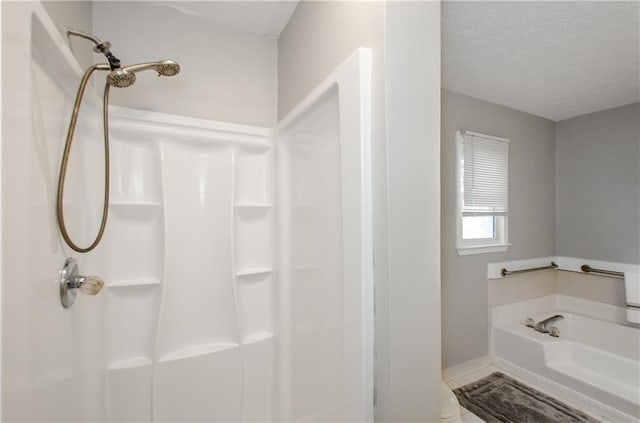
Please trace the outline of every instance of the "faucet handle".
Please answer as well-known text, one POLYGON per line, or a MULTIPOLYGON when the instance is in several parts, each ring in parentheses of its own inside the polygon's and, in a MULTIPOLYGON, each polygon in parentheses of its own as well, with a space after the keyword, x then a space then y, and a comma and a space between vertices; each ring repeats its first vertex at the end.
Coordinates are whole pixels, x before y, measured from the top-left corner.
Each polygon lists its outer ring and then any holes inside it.
POLYGON ((550 333, 549 328, 552 323, 558 320, 564 319, 564 316, 558 314, 553 316, 552 316, 545 319, 537 323, 534 328, 537 331, 543 333, 550 333))
POLYGON ((542 322, 538 322, 534 327, 535 330, 542 333, 548 333, 548 331, 546 327, 546 323, 541 321, 542 322))
POLYGON ((553 337, 558 337, 560 336, 560 332, 558 328, 554 326, 549 329, 549 335, 553 337))
POLYGON ((78 282, 80 282, 79 287, 80 292, 86 295, 96 295, 102 289, 104 285, 104 281, 100 277, 96 276, 78 276, 78 282))
POLYGON ((534 328, 535 326, 535 320, 532 318, 527 318, 524 323, 527 327, 534 328))

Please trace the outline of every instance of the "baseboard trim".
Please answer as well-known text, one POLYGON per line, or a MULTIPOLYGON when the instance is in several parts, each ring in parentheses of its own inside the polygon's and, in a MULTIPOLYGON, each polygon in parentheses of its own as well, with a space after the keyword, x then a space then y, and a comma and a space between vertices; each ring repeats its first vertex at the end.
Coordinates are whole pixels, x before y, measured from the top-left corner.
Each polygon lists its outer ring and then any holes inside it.
POLYGON ((494 362, 489 355, 475 359, 450 367, 446 369, 442 370, 442 380, 445 382, 471 373, 489 366, 494 362))

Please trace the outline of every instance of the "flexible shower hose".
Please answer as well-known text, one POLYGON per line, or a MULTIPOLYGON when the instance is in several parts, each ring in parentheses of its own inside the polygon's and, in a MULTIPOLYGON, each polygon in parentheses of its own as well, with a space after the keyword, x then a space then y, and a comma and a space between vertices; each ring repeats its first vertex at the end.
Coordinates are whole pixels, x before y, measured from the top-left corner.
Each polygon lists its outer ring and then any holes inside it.
POLYGON ((109 142, 108 119, 108 102, 110 85, 106 82, 105 86, 103 100, 103 123, 104 145, 104 165, 105 169, 104 184, 104 197, 101 223, 97 234, 94 240, 89 246, 84 248, 79 246, 72 241, 66 227, 64 216, 63 200, 66 174, 68 162, 79 111, 81 103, 87 83, 90 77, 95 70, 109 70, 108 65, 98 64, 87 69, 83 77, 77 94, 65 144, 59 175, 57 193, 57 219, 59 228, 63 238, 67 245, 75 251, 81 253, 85 253, 94 250, 100 242, 103 236, 107 222, 109 203, 109 142))

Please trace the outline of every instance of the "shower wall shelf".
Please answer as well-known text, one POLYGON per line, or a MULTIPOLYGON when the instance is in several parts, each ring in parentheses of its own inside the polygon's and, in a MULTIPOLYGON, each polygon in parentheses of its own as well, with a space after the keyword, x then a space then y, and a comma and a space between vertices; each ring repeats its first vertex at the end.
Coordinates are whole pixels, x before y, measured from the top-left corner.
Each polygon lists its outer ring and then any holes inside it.
POLYGON ((268 340, 269 340, 275 337, 273 333, 265 332, 262 333, 257 333, 250 336, 249 336, 242 341, 242 345, 244 346, 253 344, 268 340))
POLYGON ((210 342, 192 346, 187 348, 175 351, 158 358, 158 362, 166 362, 179 361, 185 359, 213 354, 231 349, 238 348, 240 344, 229 342, 210 342))
POLYGON ((261 210, 268 210, 272 208, 273 206, 272 204, 262 203, 264 204, 258 203, 251 204, 245 203, 241 204, 237 204, 234 206, 238 209, 245 209, 254 210, 252 209, 261 210))
POLYGON ((259 276, 267 275, 272 273, 274 269, 266 268, 258 268, 256 269, 247 269, 236 273, 236 277, 241 278, 239 279, 248 278, 253 278, 259 276))
POLYGON ((132 357, 134 358, 118 360, 111 363, 107 368, 107 370, 121 370, 151 365, 152 361, 146 357, 132 357))
POLYGON ((151 208, 151 209, 160 207, 162 204, 156 201, 111 201, 109 206, 115 209, 121 208, 125 210, 129 208, 151 208))
POLYGON ((154 279, 140 279, 138 280, 134 280, 114 281, 107 284, 107 288, 110 289, 133 288, 138 287, 153 287, 157 286, 161 284, 160 280, 154 279))

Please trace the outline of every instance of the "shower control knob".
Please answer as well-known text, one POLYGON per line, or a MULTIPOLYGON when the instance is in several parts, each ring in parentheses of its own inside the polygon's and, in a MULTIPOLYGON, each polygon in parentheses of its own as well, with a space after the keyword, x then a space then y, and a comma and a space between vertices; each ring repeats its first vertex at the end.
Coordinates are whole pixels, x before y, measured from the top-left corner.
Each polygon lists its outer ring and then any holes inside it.
POLYGON ((80 292, 86 295, 95 295, 101 290, 104 285, 104 281, 100 278, 96 276, 81 276, 76 279, 79 283, 79 288, 80 292))
POLYGON ((100 292, 104 285, 104 281, 100 278, 96 276, 84 276, 79 274, 77 262, 72 258, 67 258, 63 268, 60 273, 59 288, 61 303, 64 308, 68 308, 72 306, 74 302, 78 291, 86 295, 95 295, 100 292))

